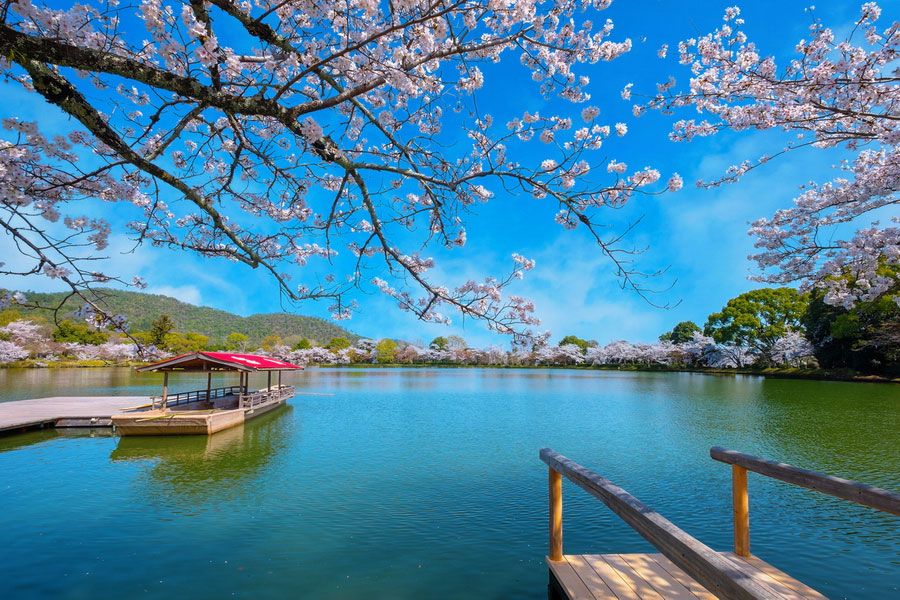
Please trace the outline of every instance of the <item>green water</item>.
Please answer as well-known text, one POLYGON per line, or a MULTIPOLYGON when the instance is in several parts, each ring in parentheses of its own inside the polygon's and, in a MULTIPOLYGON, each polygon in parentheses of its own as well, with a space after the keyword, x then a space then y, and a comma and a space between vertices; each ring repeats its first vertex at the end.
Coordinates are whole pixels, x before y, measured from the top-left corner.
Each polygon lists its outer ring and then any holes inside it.
MULTIPOLYGON (((212 437, 117 438, 97 432, 36 432, 0 439, 0 598, 225 598, 546 598, 547 472, 536 454, 547 445, 615 481, 703 542, 723 551, 731 545, 730 468, 707 457, 709 446, 720 445, 897 490, 900 484, 900 386, 681 374, 538 370, 310 370, 290 377, 300 391, 331 395, 297 395, 288 407, 212 437)), ((834 598, 900 598, 900 518, 750 474, 751 542, 754 553, 834 598)), ((4 399, 71 394, 147 395, 159 389, 157 379, 121 369, 0 371, 0 396, 4 399)), ((568 482, 564 483, 566 553, 641 552, 652 549, 600 503, 568 482)))

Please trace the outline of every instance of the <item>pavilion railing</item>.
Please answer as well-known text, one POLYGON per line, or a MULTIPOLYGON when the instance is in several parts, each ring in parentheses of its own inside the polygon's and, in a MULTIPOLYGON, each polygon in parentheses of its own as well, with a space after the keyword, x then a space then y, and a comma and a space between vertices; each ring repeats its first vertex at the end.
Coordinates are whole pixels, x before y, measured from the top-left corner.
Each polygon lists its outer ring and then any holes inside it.
POLYGON ((285 385, 277 386, 246 394, 242 394, 239 398, 239 408, 252 409, 263 405, 288 399, 295 394, 294 387, 285 385))
MULTIPOLYGON (((239 386, 228 386, 219 388, 196 390, 171 394, 166 395, 166 407, 169 407, 192 403, 205 401, 227 396, 236 396, 240 394, 243 389, 239 386)), ((151 404, 153 409, 162 408, 163 402, 163 396, 151 396, 151 404)))

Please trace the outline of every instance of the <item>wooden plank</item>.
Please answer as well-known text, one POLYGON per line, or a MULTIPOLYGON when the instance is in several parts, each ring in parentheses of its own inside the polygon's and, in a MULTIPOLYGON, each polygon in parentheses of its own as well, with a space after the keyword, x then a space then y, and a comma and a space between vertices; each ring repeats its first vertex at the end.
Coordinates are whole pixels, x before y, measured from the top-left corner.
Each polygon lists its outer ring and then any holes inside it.
POLYGON ((642 574, 633 569, 620 555, 616 554, 607 554, 600 557, 617 571, 622 578, 637 594, 641 600, 667 600, 662 596, 643 578, 642 574))
POLYGON ((648 554, 623 554, 619 556, 666 600, 697 600, 696 596, 685 586, 677 580, 648 554))
POLYGON ((603 579, 592 567, 584 555, 569 555, 564 558, 572 566, 576 573, 582 580, 586 586, 598 600, 620 600, 603 579))
POLYGON ((712 447, 709 454, 713 459, 726 463, 739 466, 751 471, 779 480, 857 503, 900 516, 900 493, 890 491, 849 480, 765 459, 719 447, 712 447))
POLYGON ((24 429, 47 425, 52 426, 62 419, 89 419, 107 420, 113 415, 121 412, 127 407, 146 402, 147 396, 96 396, 92 397, 56 397, 0 402, 0 432, 14 432, 24 429))
POLYGON ((787 597, 797 598, 798 597, 807 600, 827 600, 827 598, 821 593, 784 572, 755 556, 747 557, 735 557, 735 559, 740 560, 751 566, 759 572, 761 576, 770 581, 775 581, 780 589, 788 588, 787 597))
POLYGON ((655 561, 680 583, 692 592, 692 594, 700 600, 717 600, 715 595, 714 595, 699 583, 691 578, 667 558, 661 554, 648 554, 647 556, 651 558, 655 561))
POLYGON ((72 427, 76 428, 87 427, 92 427, 96 428, 103 427, 112 427, 112 418, 92 417, 85 417, 81 418, 75 417, 65 417, 57 420, 54 425, 57 428, 63 428, 72 427))
POLYGON ((733 524, 734 528, 734 553, 741 556, 750 556, 749 523, 749 502, 747 480, 747 470, 739 465, 732 465, 733 524))
POLYGON ((603 502, 618 516, 691 577, 697 580, 720 598, 740 600, 778 600, 781 596, 770 587, 754 579, 751 575, 750 566, 732 561, 711 549, 676 526, 626 491, 608 480, 548 448, 540 450, 540 459, 583 489, 603 502))
POLYGON ((604 560, 602 555, 584 555, 582 556, 613 592, 619 600, 641 600, 640 596, 636 592, 622 577, 619 572, 610 565, 604 560))
POLYGON ((567 560, 554 561, 547 557, 546 561, 552 573, 570 600, 598 600, 588 588, 577 574, 571 564, 567 560))

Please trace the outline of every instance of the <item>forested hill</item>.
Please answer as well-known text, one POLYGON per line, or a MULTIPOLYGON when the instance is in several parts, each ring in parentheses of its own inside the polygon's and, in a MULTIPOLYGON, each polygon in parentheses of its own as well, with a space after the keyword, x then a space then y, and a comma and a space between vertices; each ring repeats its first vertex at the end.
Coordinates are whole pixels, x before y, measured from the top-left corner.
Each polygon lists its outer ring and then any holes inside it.
MULTIPOLYGON (((149 331, 152 321, 162 314, 168 315, 181 333, 194 332, 209 336, 212 343, 222 343, 227 335, 233 332, 241 333, 248 336, 251 343, 255 343, 270 335, 278 335, 288 343, 304 338, 324 344, 334 337, 344 336, 353 343, 361 337, 329 321, 320 318, 283 313, 259 314, 244 317, 213 308, 195 306, 167 296, 120 290, 103 289, 97 291, 102 295, 104 307, 114 314, 124 314, 128 320, 132 331, 149 331)), ((56 305, 65 297, 66 293, 48 293, 24 292, 29 301, 52 306, 56 305)), ((66 304, 60 318, 66 318, 84 303, 78 298, 70 298, 66 304)), ((49 311, 45 311, 47 318, 53 318, 49 311)), ((30 311, 19 308, 23 314, 30 311)))

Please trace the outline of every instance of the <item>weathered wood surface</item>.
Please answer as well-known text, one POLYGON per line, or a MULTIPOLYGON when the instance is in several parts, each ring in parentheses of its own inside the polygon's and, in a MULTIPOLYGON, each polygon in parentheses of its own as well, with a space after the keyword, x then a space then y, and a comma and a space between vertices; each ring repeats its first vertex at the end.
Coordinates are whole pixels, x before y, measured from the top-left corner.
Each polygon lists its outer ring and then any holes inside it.
MULTIPOLYGON (((661 554, 646 554, 565 555, 561 561, 546 560, 551 572, 568 600, 714 600, 718 597, 697 583, 690 576, 661 554)), ((823 595, 756 557, 742 557, 732 553, 722 553, 721 558, 738 563, 749 574, 763 584, 772 588, 783 600, 827 600, 823 595)))
POLYGON ((563 554, 562 521, 562 475, 551 468, 549 471, 549 536, 550 556, 551 560, 561 560, 563 554))
POLYGON ((730 560, 685 532, 620 487, 608 480, 548 448, 542 448, 539 455, 543 462, 601 501, 682 570, 720 598, 743 600, 779 600, 784 598, 764 582, 755 577, 752 570, 742 562, 730 560))
POLYGON ((195 403, 196 410, 179 409, 175 411, 154 410, 139 412, 131 412, 113 415, 112 422, 121 436, 154 435, 209 435, 241 425, 247 421, 286 404, 286 387, 275 390, 268 401, 249 408, 238 406, 239 398, 232 396, 216 399, 209 403, 203 402, 195 403))
POLYGON ((792 484, 851 501, 896 515, 900 515, 900 493, 890 491, 834 476, 800 468, 789 464, 764 459, 732 450, 719 447, 712 447, 709 454, 713 459, 792 484))
POLYGON ((57 421, 74 421, 90 423, 91 419, 97 419, 97 427, 102 420, 108 427, 108 421, 113 414, 117 414, 130 407, 147 402, 150 397, 142 396, 96 396, 94 397, 52 397, 36 399, 0 402, 0 432, 8 432, 44 425, 55 425, 57 421))
POLYGON ((749 525, 749 500, 747 478, 747 470, 737 465, 732 465, 733 522, 734 526, 734 552, 741 556, 750 556, 749 525))

